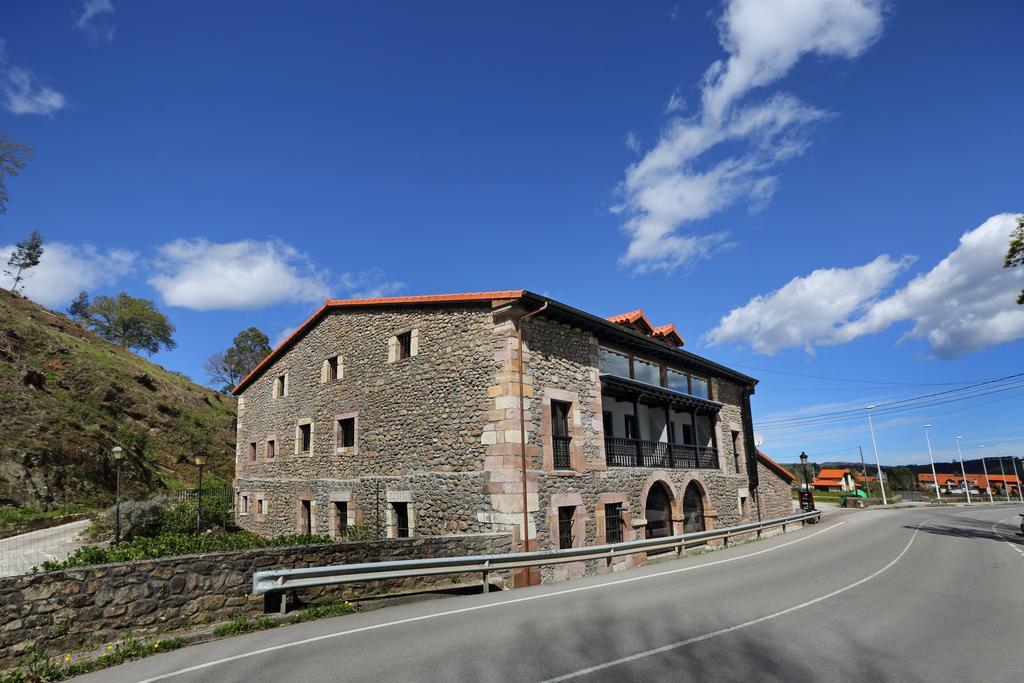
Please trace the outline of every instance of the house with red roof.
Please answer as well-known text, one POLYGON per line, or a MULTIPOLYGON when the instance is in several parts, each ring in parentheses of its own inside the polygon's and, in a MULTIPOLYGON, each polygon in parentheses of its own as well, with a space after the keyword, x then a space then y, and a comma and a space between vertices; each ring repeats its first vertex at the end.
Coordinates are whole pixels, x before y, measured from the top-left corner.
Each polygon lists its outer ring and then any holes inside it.
MULTIPOLYGON (((685 342, 673 324, 654 325, 640 309, 606 319, 523 289, 486 292, 328 301, 239 383, 236 470, 238 525, 257 534, 316 533, 344 537, 351 526, 369 527, 371 537, 391 538, 488 532, 511 533, 518 548, 560 548, 663 536, 762 519, 792 511, 787 472, 756 452, 749 405, 758 380, 684 349, 685 342)), ((585 571, 582 564, 543 569, 550 579, 585 571)))
MULTIPOLYGON (((938 473, 938 489, 944 493, 961 494, 967 489, 973 494, 1003 494, 1008 488, 1011 494, 1019 494, 1021 487, 1021 481, 1017 475, 991 474, 987 476, 983 474, 968 474, 966 478, 967 486, 964 485, 965 478, 960 474, 954 474, 938 473)), ((930 473, 918 473, 918 482, 932 489, 936 488, 936 478, 930 473)))
POLYGON ((815 490, 828 491, 847 492, 855 490, 856 486, 855 478, 850 469, 824 469, 820 470, 817 477, 810 483, 815 490))

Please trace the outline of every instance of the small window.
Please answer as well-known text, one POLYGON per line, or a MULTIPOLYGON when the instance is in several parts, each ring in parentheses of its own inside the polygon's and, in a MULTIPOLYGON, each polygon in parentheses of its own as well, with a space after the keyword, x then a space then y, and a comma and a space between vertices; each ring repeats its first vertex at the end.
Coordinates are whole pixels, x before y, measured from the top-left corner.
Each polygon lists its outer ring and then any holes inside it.
POLYGON ((249 515, 249 496, 244 494, 240 496, 241 499, 239 513, 242 515, 249 515))
POLYGON ((276 441, 272 439, 267 441, 267 459, 271 460, 275 459, 277 454, 276 447, 276 441))
POLYGON ((397 335, 398 355, 398 359, 405 359, 411 357, 412 353, 412 332, 408 331, 397 335))
POLYGON ((328 358, 328 367, 327 380, 337 380, 339 377, 339 356, 328 358))
POLYGON ((573 543, 574 535, 573 530, 575 506, 562 506, 558 508, 558 529, 559 549, 564 549, 573 547, 573 543))
POLYGON ((258 506, 259 514, 264 515, 268 514, 268 500, 264 498, 260 498, 258 501, 258 506))
POLYGON ((300 526, 299 533, 307 535, 312 535, 312 504, 310 500, 301 500, 300 517, 300 526))
POLYGON ((551 401, 552 438, 553 456, 553 469, 564 470, 572 469, 571 458, 571 437, 569 429, 569 419, 571 404, 559 401, 551 401))
POLYGON ((605 436, 610 437, 614 436, 614 424, 613 413, 610 411, 603 411, 603 427, 605 436))
POLYGON ((256 442, 250 442, 248 450, 248 458, 250 463, 255 463, 257 460, 257 454, 256 449, 257 445, 256 442))
POLYGON ((308 423, 299 425, 299 453, 306 453, 310 452, 311 447, 312 427, 312 423, 308 423))
POLYGON ((335 518, 335 537, 342 537, 346 535, 348 526, 348 504, 344 501, 336 501, 334 504, 335 518))
POLYGON ((622 507, 622 503, 609 503, 604 505, 605 515, 605 539, 606 543, 619 543, 623 541, 622 523, 623 523, 621 512, 622 507))
POLYGON ((282 375, 277 376, 274 386, 274 397, 282 397, 287 396, 287 375, 282 374, 282 375))
POLYGON ((734 459, 734 467, 736 472, 740 473, 740 454, 739 437, 740 433, 737 431, 731 431, 732 447, 734 459))
POLYGON ((393 502, 392 505, 395 513, 396 533, 396 538, 406 538, 410 537, 408 503, 402 502, 393 502))
POLYGON ((340 448, 351 448, 355 446, 355 417, 341 418, 337 422, 337 446, 340 448))

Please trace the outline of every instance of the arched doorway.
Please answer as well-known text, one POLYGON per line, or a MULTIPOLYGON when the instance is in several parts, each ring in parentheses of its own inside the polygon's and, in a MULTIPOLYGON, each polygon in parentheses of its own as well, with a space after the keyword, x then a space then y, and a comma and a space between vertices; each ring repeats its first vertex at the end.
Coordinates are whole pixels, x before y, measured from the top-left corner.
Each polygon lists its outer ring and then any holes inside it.
POLYGON ((691 533, 705 530, 705 525, 702 488, 695 482, 690 481, 684 492, 683 502, 684 533, 691 533))
POLYGON ((671 493, 663 482, 655 482, 651 487, 646 498, 645 515, 647 522, 645 533, 647 539, 671 536, 672 530, 671 493))

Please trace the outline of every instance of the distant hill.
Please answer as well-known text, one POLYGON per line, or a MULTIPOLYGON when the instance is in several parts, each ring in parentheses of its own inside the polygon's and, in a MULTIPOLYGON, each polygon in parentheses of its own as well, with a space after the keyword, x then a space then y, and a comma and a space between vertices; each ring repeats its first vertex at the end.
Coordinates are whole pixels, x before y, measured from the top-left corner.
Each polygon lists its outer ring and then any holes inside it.
POLYGON ((108 453, 116 443, 126 450, 122 473, 122 490, 139 496, 168 487, 194 486, 196 471, 190 456, 199 451, 210 455, 208 471, 230 480, 233 475, 236 401, 105 341, 61 315, 0 288, 0 496, 0 504, 106 503, 114 496, 115 469, 108 453))

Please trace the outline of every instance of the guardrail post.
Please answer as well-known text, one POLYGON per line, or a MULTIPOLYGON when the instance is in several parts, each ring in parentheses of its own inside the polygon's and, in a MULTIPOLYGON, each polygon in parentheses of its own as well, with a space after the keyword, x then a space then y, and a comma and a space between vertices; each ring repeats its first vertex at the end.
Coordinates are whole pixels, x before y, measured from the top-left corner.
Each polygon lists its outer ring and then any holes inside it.
POLYGON ((729 535, 727 534, 723 539, 723 547, 728 549, 729 545, 729 535))
POLYGON ((287 612, 287 591, 281 591, 280 610, 280 615, 285 615, 287 612))
POLYGON ((489 560, 484 563, 485 568, 482 572, 482 576, 483 582, 482 592, 485 594, 489 593, 489 570, 486 568, 489 567, 489 560))

